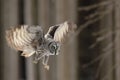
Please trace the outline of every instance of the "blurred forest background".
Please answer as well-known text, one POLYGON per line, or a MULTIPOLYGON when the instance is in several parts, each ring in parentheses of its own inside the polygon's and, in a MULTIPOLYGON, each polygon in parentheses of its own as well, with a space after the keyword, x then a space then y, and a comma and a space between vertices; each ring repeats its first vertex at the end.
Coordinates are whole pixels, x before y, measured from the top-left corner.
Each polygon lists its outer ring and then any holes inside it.
POLYGON ((120 0, 0 0, 0 80, 120 80, 120 0), (49 61, 50 69, 49 71, 45 70, 40 61, 38 64, 33 64, 33 57, 25 59, 25 58, 20 56, 20 53, 18 53, 10 48, 7 44, 5 38, 5 30, 11 26, 24 24, 33 25, 41 25, 45 31, 46 32, 50 26, 61 23, 68 20, 70 20, 74 22, 78 25, 78 29, 76 31, 74 35, 73 35, 64 42, 61 52, 62 53, 57 56, 51 56, 49 61))

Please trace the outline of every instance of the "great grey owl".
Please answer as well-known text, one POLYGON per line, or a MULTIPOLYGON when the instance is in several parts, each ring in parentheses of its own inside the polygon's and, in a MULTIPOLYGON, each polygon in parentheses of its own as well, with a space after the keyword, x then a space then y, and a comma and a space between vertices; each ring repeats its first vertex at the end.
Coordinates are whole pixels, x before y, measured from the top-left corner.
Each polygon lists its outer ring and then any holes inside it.
POLYGON ((50 55, 58 55, 60 51, 61 44, 64 39, 68 33, 75 30, 76 29, 76 25, 74 23, 68 22, 67 21, 63 23, 58 25, 52 26, 49 28, 48 32, 44 35, 42 28, 39 26, 32 26, 24 25, 13 27, 9 28, 11 29, 6 30, 6 37, 7 41, 10 46, 11 47, 16 50, 22 52, 21 56, 28 57, 33 56, 31 55, 35 54, 34 61, 36 63, 41 59, 44 61, 42 62, 45 67, 45 68, 49 69, 49 65, 48 67, 47 63, 50 55))

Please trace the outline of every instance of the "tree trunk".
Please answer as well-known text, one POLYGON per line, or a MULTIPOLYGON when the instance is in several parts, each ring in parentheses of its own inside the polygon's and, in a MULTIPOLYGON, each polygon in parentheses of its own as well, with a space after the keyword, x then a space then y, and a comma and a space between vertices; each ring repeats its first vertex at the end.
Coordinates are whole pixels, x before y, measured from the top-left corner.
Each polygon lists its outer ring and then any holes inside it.
POLYGON ((1 42, 0 53, 1 51, 0 56, 0 60, 1 58, 0 62, 1 66, 0 65, 1 71, 0 80, 18 80, 20 78, 19 75, 19 58, 17 53, 16 55, 16 52, 9 47, 8 47, 7 43, 5 39, 5 30, 11 26, 18 24, 18 16, 19 18, 18 14, 19 16, 18 9, 18 0, 9 0, 11 1, 6 0, 2 0, 0 4, 0 24, 1 28, 0 31, 1 35, 0 33, 1 37, 0 40, 1 42))

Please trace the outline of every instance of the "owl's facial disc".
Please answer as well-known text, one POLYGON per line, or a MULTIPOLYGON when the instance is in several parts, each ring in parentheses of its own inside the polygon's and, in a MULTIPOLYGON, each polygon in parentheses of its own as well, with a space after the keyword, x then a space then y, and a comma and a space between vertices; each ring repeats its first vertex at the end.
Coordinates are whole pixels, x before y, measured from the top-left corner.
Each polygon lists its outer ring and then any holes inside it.
POLYGON ((51 54, 49 55, 57 55, 58 50, 59 46, 58 43, 54 42, 50 42, 48 45, 49 50, 51 54))

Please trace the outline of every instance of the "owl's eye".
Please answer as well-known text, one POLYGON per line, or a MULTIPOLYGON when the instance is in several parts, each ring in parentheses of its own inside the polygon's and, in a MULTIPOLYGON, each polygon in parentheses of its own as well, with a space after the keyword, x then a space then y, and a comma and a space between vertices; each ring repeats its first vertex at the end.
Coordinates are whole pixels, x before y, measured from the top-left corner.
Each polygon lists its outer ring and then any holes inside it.
POLYGON ((55 55, 57 50, 57 44, 55 42, 51 42, 49 45, 49 49, 52 54, 55 55))
POLYGON ((57 46, 56 45, 52 45, 51 48, 52 50, 56 50, 57 46))

